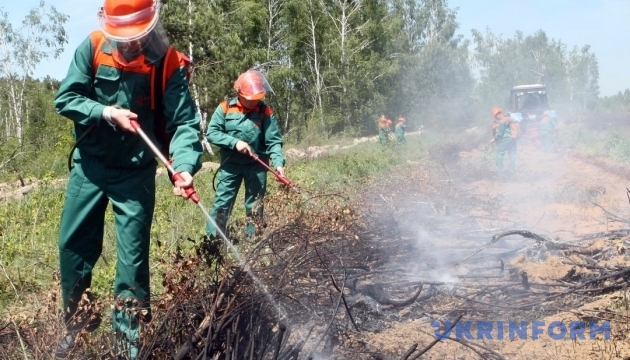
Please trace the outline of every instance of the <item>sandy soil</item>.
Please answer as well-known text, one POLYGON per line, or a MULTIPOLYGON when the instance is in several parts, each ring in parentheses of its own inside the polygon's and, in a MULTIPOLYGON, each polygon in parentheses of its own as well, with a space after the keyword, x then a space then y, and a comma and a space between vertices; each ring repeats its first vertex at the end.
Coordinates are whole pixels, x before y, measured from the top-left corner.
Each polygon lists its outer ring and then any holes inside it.
MULTIPOLYGON (((462 203, 470 200, 467 195, 473 194, 478 204, 465 207, 467 214, 458 214, 457 220, 467 215, 476 219, 471 229, 487 234, 516 229, 525 229, 558 241, 584 246, 578 253, 545 251, 533 257, 521 253, 509 259, 505 266, 514 274, 526 272, 530 281, 545 283, 565 276, 575 267, 572 263, 583 264, 584 255, 610 248, 611 256, 596 265, 627 267, 630 263, 626 249, 628 237, 609 239, 601 234, 615 230, 629 228, 623 219, 630 219, 629 206, 626 188, 630 175, 624 166, 606 160, 574 153, 546 154, 530 147, 519 147, 516 173, 494 175, 493 152, 478 150, 460 153, 458 165, 444 164, 444 174, 448 174, 449 192, 456 192, 462 203)), ((565 312, 560 304, 557 312, 517 314, 466 314, 463 319, 498 321, 539 320, 548 324, 558 320, 568 325, 571 321, 611 320, 611 339, 603 340, 601 334, 594 340, 579 340, 552 340, 546 332, 537 340, 472 340, 498 352, 506 359, 630 359, 630 314, 627 303, 630 293, 618 292, 593 296, 589 301, 576 305, 568 299, 565 312)), ((408 167, 391 176, 401 182, 394 187, 404 187, 403 191, 382 192, 381 197, 392 204, 418 203, 418 217, 400 213, 400 218, 407 230, 415 230, 419 244, 412 254, 393 254, 392 259, 415 258, 417 262, 440 264, 439 258, 457 258, 490 241, 490 236, 477 242, 454 233, 452 237, 444 238, 444 231, 437 232, 435 223, 430 223, 426 214, 447 217, 463 208, 447 201, 432 200, 427 194, 433 186, 445 186, 426 183, 408 167), (431 204, 433 212, 421 212, 421 204, 431 204), (422 237, 430 237, 430 246, 422 237)), ((343 341, 344 346, 352 348, 362 347, 367 348, 365 358, 400 359, 414 343, 423 348, 435 339, 430 323, 434 318, 447 319, 431 311, 439 307, 448 309, 448 304, 435 305, 418 302, 408 308, 385 311, 388 319, 380 329, 354 334, 343 341)), ((422 359, 474 359, 482 357, 454 341, 441 341, 424 355, 422 359)), ((482 253, 515 248, 531 240, 520 237, 509 237, 482 253)), ((465 267, 442 271, 435 281, 465 273, 465 267)), ((578 267, 572 276, 579 276, 583 268, 578 267)), ((420 163, 409 166, 427 166, 420 163)))

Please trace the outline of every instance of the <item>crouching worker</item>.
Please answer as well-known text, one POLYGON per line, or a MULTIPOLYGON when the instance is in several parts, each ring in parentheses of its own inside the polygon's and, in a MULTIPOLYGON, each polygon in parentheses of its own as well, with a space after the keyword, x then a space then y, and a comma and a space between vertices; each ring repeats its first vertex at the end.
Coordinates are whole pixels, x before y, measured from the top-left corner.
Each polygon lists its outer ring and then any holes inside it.
POLYGON ((57 345, 56 358, 64 358, 74 349, 76 337, 81 329, 94 330, 100 323, 100 314, 83 314, 78 305, 85 290, 91 286, 92 270, 102 252, 106 208, 111 204, 114 212, 117 255, 112 323, 120 347, 117 356, 133 359, 137 357, 142 322, 151 320, 149 255, 151 226, 154 211, 156 164, 155 155, 131 125, 134 120, 155 141, 154 121, 161 115, 165 120, 164 130, 171 135, 170 150, 174 168, 185 180, 175 182, 176 194, 193 185, 192 175, 200 168, 201 144, 199 140, 200 120, 189 92, 184 63, 180 55, 170 46, 159 18, 160 3, 149 0, 105 0, 98 15, 101 29, 93 32, 79 45, 55 99, 56 111, 74 122, 74 134, 78 140, 72 156, 74 164, 69 177, 60 223, 59 242, 60 273, 66 334, 57 345), (152 87, 152 75, 162 80, 161 102, 157 103, 152 87), (164 76, 155 74, 157 68, 164 68, 164 76))
POLYGON ((496 160, 496 168, 498 172, 503 172, 503 158, 507 152, 509 159, 508 171, 512 173, 515 169, 516 155, 516 140, 519 135, 520 127, 518 123, 511 120, 509 115, 503 114, 501 108, 496 107, 492 109, 491 113, 494 119, 493 130, 494 137, 490 142, 495 142, 497 147, 496 160))
MULTIPOLYGON (((282 140, 277 119, 271 107, 263 101, 266 94, 272 90, 265 76, 257 70, 249 70, 239 76, 234 85, 237 96, 220 104, 213 114, 206 134, 208 141, 220 147, 221 165, 218 171, 215 198, 210 215, 222 232, 226 232, 226 225, 233 208, 241 183, 245 182, 245 208, 247 220, 243 233, 245 238, 250 238, 256 234, 256 224, 262 223, 263 211, 263 201, 266 190, 267 178, 266 169, 255 161, 253 155, 264 161, 271 161, 271 167, 284 177, 285 158, 282 151, 282 140)), ((209 238, 216 238, 218 234, 214 224, 208 222, 206 229, 209 238)))

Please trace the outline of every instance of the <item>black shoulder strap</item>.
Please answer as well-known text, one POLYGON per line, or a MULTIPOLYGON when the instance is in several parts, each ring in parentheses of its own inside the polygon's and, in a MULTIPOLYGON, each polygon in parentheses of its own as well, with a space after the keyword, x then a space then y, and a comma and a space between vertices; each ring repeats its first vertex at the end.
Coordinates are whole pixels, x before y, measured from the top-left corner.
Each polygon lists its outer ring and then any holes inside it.
POLYGON ((262 125, 266 117, 266 111, 267 105, 263 103, 260 105, 259 106, 259 118, 261 122, 261 127, 262 129, 262 125))
POLYGON ((266 145, 265 132, 263 128, 265 119, 266 119, 266 111, 267 105, 263 103, 262 102, 260 106, 259 104, 259 112, 260 126, 261 138, 263 146, 265 150, 265 154, 262 156, 267 159, 268 159, 268 155, 266 152, 266 145))
POLYGON ((156 115, 161 115, 157 117, 162 117, 162 110, 163 90, 164 92, 163 85, 165 68, 166 56, 164 56, 159 62, 155 70, 155 77, 153 85, 154 87, 153 91, 154 99, 154 110, 156 115))

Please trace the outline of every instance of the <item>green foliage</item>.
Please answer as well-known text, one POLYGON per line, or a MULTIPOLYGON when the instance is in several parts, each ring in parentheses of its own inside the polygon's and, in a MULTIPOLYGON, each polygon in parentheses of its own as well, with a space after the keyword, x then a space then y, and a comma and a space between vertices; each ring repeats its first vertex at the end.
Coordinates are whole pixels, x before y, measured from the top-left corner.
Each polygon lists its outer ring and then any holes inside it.
POLYGON ((32 177, 37 178, 66 176, 67 172, 66 157, 74 142, 74 138, 72 134, 72 122, 57 114, 53 106, 53 99, 57 88, 52 88, 50 84, 33 81, 29 81, 25 90, 26 106, 24 117, 24 126, 22 144, 20 145, 17 137, 11 137, 0 141, 0 158, 5 164, 0 175, 0 181, 12 181, 19 177, 26 178, 32 177), (18 156, 11 157, 13 153, 18 156))
POLYGON ((620 91, 615 95, 602 98, 600 104, 601 110, 606 111, 606 110, 611 111, 625 110, 630 108, 630 89, 625 89, 624 92, 620 91))
POLYGON ((68 19, 67 15, 59 13, 54 6, 46 7, 45 1, 41 0, 38 6, 30 10, 19 28, 14 28, 7 13, 0 7, 0 65, 0 77, 6 82, 4 87, 0 87, 0 94, 3 100, 0 104, 0 110, 7 109, 0 112, 0 124, 4 123, 5 131, 4 136, 0 136, 0 142, 11 137, 17 137, 20 147, 23 143, 25 129, 28 116, 28 103, 29 99, 26 93, 34 70, 40 63, 51 57, 58 57, 64 49, 64 44, 69 40, 63 26, 68 19))
POLYGON ((509 106, 509 91, 513 86, 525 84, 542 83, 547 86, 549 101, 566 113, 593 109, 599 96, 598 80, 599 76, 597 59, 588 46, 567 50, 567 46, 559 40, 549 39, 543 30, 539 30, 535 34, 526 36, 518 30, 513 38, 504 39, 487 29, 485 34, 477 30, 472 30, 475 45, 474 58, 481 76, 477 96, 486 109, 496 106, 509 106))
MULTIPOLYGON (((65 190, 65 182, 41 182, 38 187, 21 198, 5 200, 0 209, 0 264, 7 272, 7 276, 0 277, 0 308, 17 300, 15 286, 20 298, 32 293, 38 293, 47 288, 51 274, 58 266, 57 242, 59 221, 65 190)), ((334 151, 314 161, 300 161, 287 166, 287 176, 310 196, 335 193, 346 196, 359 191, 392 166, 404 164, 409 160, 417 161, 435 141, 440 141, 439 137, 428 139, 410 135, 406 149, 400 151, 390 148, 383 149, 376 143, 364 143, 350 149, 334 151)), ((153 274, 158 274, 169 269, 162 269, 159 260, 178 247, 187 250, 204 235, 205 218, 197 206, 172 195, 172 185, 165 176, 158 176, 156 206, 152 228, 151 260, 153 274)), ((101 297, 110 295, 115 269, 116 258, 115 243, 116 239, 112 210, 108 209, 106 216, 103 254, 95 268, 92 290, 101 297)), ((213 203, 212 179, 215 171, 205 171, 195 176, 195 186, 202 200, 202 205, 208 209, 213 203)), ((244 217, 241 191, 232 219, 233 224, 240 224, 244 217)), ((269 194, 280 191, 280 185, 269 176, 269 194)), ((155 281, 152 288, 159 294, 161 285, 155 281)))
POLYGON ((376 133, 374 122, 379 113, 387 112, 391 118, 403 114, 419 125, 430 114, 445 116, 441 108, 448 107, 455 113, 468 106, 473 79, 467 61, 467 43, 454 35, 457 28, 456 12, 449 8, 446 0, 415 1, 407 0, 383 1, 373 0, 358 2, 343 0, 310 1, 294 0, 243 0, 197 1, 192 3, 182 0, 171 0, 164 7, 163 22, 176 47, 192 53, 194 63, 193 80, 203 112, 210 113, 226 95, 232 95, 231 85, 240 72, 255 66, 266 72, 275 93, 268 96, 269 102, 279 115, 281 126, 289 141, 299 142, 312 136, 325 138, 337 134, 351 135, 376 133))
MULTIPOLYGON (((234 95, 232 84, 241 72, 254 66, 265 72, 274 90, 266 99, 278 116, 286 143, 319 143, 341 137, 376 134, 376 118, 383 113, 392 119, 404 115, 412 129, 425 125, 458 129, 471 126, 474 121, 487 121, 487 110, 494 105, 507 105, 509 90, 517 84, 543 82, 548 86, 550 100, 566 119, 583 119, 585 111, 627 111, 629 95, 623 94, 598 100, 598 61, 587 45, 570 49, 559 40, 549 39, 543 30, 530 35, 517 32, 510 38, 502 38, 490 32, 473 31, 474 52, 469 51, 470 43, 458 35, 457 10, 450 7, 447 0, 367 0, 358 2, 346 0, 171 0, 164 4, 161 19, 175 47, 192 55, 193 63, 192 89, 203 114, 209 115, 225 97, 234 95), (473 76, 473 71, 479 71, 479 82, 473 76)), ((52 97, 60 83, 54 79, 33 80, 28 76, 41 61, 62 51, 67 38, 63 26, 68 17, 40 3, 27 18, 22 28, 15 28, 8 20, 8 13, 0 11, 0 27, 3 41, 10 44, 2 59, 23 59, 14 52, 24 50, 33 58, 31 62, 12 63, 11 71, 0 78, 0 125, 4 131, 0 135, 0 179, 13 180, 18 176, 65 175, 64 157, 72 144, 71 122, 60 118, 52 109, 52 97), (24 32, 28 28, 44 30, 37 38, 24 32), (22 98, 15 101, 12 94, 21 94, 22 98)), ((628 119, 619 115, 619 123, 628 119)))

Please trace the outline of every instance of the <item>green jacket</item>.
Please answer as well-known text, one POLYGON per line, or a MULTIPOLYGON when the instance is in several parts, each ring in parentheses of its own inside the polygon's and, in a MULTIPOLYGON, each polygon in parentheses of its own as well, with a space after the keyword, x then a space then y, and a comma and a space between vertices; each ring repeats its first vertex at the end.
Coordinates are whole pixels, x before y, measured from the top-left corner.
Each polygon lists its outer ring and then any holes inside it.
MULTIPOLYGON (((156 65, 145 65, 132 71, 115 63, 111 55, 112 50, 107 42, 97 42, 94 40, 103 34, 97 31, 93 33, 78 46, 66 77, 63 80, 55 101, 57 112, 75 122, 74 134, 78 139, 92 124, 97 127, 78 145, 74 155, 76 161, 83 155, 95 156, 102 159, 106 166, 127 168, 144 166, 154 161, 155 155, 140 136, 114 127, 101 119, 102 113, 106 105, 116 105, 136 113, 142 130, 154 141, 154 115, 151 109, 151 71, 156 65), (94 51, 100 45, 100 51, 94 51)), ((203 151, 199 140, 200 128, 200 120, 190 94, 185 69, 179 65, 179 58, 175 51, 169 51, 167 62, 173 69, 166 81, 163 96, 163 111, 166 118, 166 131, 173 135, 169 151, 173 159, 173 166, 176 171, 194 173, 201 168, 200 159, 203 151)))
POLYGON ((405 130, 407 126, 408 125, 401 123, 397 123, 395 127, 395 133, 399 136, 401 136, 405 134, 405 130))
POLYGON ((554 118, 546 118, 548 119, 543 119, 540 123, 539 128, 541 133, 550 134, 554 132, 557 126, 557 120, 554 118))
POLYGON ((504 140, 505 139, 512 139, 510 123, 506 120, 502 120, 500 121, 496 121, 497 126, 495 136, 495 140, 500 141, 504 140))
POLYGON ((222 162, 227 162, 243 164, 250 164, 255 161, 248 156, 236 151, 235 146, 238 140, 245 141, 258 156, 270 159, 274 169, 285 165, 285 158, 282 152, 282 140, 277 119, 271 108, 261 100, 258 105, 258 109, 247 111, 238 103, 238 98, 233 98, 229 102, 225 101, 218 106, 211 118, 206 135, 208 141, 220 147, 222 162))

